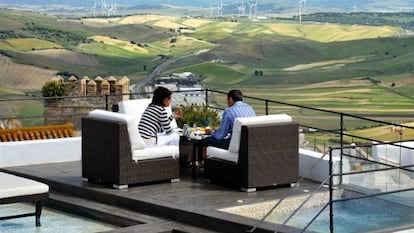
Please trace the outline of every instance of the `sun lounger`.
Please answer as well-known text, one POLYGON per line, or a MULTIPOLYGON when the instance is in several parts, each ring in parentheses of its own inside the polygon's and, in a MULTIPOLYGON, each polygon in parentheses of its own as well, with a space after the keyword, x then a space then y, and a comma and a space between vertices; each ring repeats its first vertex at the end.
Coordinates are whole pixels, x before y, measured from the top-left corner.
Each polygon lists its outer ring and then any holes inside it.
POLYGON ((36 226, 40 226, 40 219, 42 208, 42 203, 48 196, 49 186, 45 184, 36 181, 2 172, 0 172, 0 205, 5 204, 23 202, 35 202, 35 212, 33 213, 21 214, 9 216, 4 216, 0 217, 0 220, 4 220, 23 217, 31 216, 35 216, 35 220, 36 226))

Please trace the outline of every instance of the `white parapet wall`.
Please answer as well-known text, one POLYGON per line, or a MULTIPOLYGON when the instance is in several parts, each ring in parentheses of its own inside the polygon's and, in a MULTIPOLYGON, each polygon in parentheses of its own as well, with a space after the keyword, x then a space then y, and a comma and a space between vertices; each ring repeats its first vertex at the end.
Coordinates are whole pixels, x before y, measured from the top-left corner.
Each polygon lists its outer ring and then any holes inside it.
POLYGON ((81 161, 81 137, 71 137, 69 138, 35 140, 31 140, 11 142, 0 142, 0 167, 4 167, 19 166, 40 164, 75 161, 81 161))
MULTIPOLYGON (((299 176, 301 177, 305 176, 305 178, 313 181, 322 182, 328 178, 329 174, 329 155, 325 155, 323 159, 319 161, 323 154, 318 152, 300 148, 299 151, 299 176), (312 170, 310 169, 315 166, 312 170)), ((334 173, 339 173, 340 169, 340 158, 337 156, 333 156, 333 169, 334 173)), ((350 167, 349 163, 347 159, 343 159, 342 172, 350 172, 350 167)), ((350 178, 346 176, 343 176, 342 183, 347 183, 350 178)), ((339 184, 339 177, 335 176, 333 184, 339 184)))
MULTIPOLYGON (((408 142, 396 143, 394 144, 396 145, 378 144, 377 142, 373 142, 372 149, 372 156, 374 160, 379 162, 393 164, 391 165, 403 166, 414 165, 414 141, 406 141, 408 142)), ((410 169, 414 169, 414 167, 410 169)))

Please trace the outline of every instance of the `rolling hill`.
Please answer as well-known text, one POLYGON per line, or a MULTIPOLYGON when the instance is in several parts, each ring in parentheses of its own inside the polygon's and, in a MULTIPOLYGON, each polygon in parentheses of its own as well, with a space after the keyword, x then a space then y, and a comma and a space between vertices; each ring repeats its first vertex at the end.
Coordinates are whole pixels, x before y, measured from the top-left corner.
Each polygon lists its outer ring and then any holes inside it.
MULTIPOLYGON (((51 16, 3 9, 0 13, 0 25, 4 28, 0 33, 0 49, 16 66, 24 64, 28 73, 29 67, 43 71, 35 76, 37 80, 42 80, 57 72, 64 72, 81 76, 86 75, 91 76, 126 75, 134 82, 146 77, 154 68, 166 60, 207 49, 206 53, 180 60, 167 67, 166 73, 191 71, 209 87, 224 90, 231 88, 239 88, 250 94, 300 104, 341 111, 359 112, 365 114, 388 114, 397 111, 404 115, 413 114, 411 107, 414 101, 413 63, 414 53, 411 49, 414 45, 414 40, 408 36, 404 36, 403 28, 387 26, 347 25, 319 23, 295 23, 291 21, 266 20, 253 22, 244 18, 234 18, 214 19, 152 15, 138 15, 109 18, 87 18, 67 20, 51 16), (223 62, 211 62, 218 59, 223 62)), ((27 81, 16 81, 16 86, 5 86, 1 81, 1 91, 6 92, 4 88, 16 90, 26 90, 28 86, 22 85, 27 81)), ((32 75, 19 75, 3 77, 15 80, 32 75)))

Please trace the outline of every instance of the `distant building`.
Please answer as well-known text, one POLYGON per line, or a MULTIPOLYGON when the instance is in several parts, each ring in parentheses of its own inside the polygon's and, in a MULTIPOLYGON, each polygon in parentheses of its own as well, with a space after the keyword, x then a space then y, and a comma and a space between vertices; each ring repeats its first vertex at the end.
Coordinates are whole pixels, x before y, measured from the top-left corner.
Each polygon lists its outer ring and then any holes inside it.
POLYGON ((166 83, 160 82, 162 83, 154 84, 155 89, 156 88, 160 86, 164 87, 174 92, 174 91, 178 91, 178 89, 177 84, 173 83, 166 83))
POLYGON ((221 63, 225 62, 221 59, 215 59, 210 61, 213 63, 221 63))
MULTIPOLYGON (((196 104, 201 105, 205 103, 205 98, 204 91, 199 91, 203 88, 199 81, 195 77, 193 73, 189 72, 184 72, 182 73, 175 73, 168 77, 164 77, 158 78, 154 81, 152 86, 145 87, 146 92, 153 92, 154 89, 160 86, 164 87, 174 92, 172 96, 172 101, 174 106, 187 105, 196 104)), ((151 95, 148 96, 151 98, 151 95)))
POLYGON ((182 79, 187 78, 192 78, 195 76, 190 72, 182 72, 184 73, 180 73, 176 74, 175 72, 172 76, 174 78, 178 78, 182 79))

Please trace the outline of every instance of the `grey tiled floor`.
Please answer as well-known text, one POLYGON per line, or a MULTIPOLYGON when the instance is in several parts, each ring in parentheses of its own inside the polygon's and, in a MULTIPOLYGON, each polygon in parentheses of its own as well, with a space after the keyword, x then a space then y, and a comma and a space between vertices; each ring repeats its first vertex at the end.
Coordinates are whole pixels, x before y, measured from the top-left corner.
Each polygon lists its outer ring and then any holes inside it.
MULTIPOLYGON (((190 227, 204 228, 206 232, 238 232, 242 229, 247 230, 258 224, 256 220, 220 211, 220 209, 241 205, 245 205, 273 201, 285 196, 303 195, 305 191, 311 190, 318 185, 311 182, 304 182, 297 188, 283 187, 257 191, 253 193, 249 193, 208 183, 203 180, 202 175, 196 180, 190 179, 188 171, 184 170, 179 183, 161 183, 133 186, 126 190, 117 190, 105 185, 88 183, 83 181, 81 175, 81 162, 60 163, 5 168, 5 171, 42 181, 50 185, 52 193, 56 193, 105 204, 114 208, 125 209, 137 213, 136 221, 146 223, 135 228, 143 228, 145 224, 148 229, 155 226, 165 226, 171 227, 175 224, 183 229, 190 227), (161 219, 164 224, 153 224, 161 219)), ((134 231, 133 227, 117 230, 121 232, 145 232, 144 230, 134 231)), ((273 229, 276 225, 266 223, 259 225, 265 229, 273 229)), ((287 227, 285 232, 296 232, 297 229, 292 229, 287 227)), ((107 212, 114 212, 112 209, 107 212)), ((149 230, 148 232, 157 232, 149 230)))

